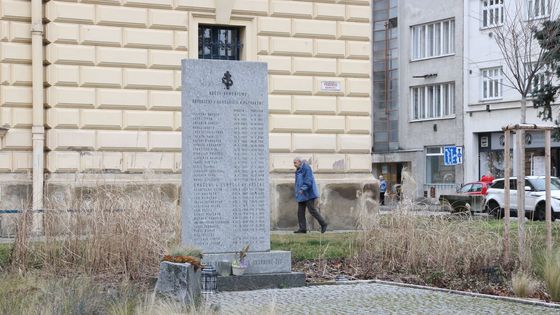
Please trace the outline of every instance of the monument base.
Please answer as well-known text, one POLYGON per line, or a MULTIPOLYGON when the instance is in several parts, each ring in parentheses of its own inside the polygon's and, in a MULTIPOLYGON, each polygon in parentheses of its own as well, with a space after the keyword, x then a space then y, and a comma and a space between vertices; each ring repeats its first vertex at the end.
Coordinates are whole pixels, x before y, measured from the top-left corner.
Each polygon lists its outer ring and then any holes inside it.
POLYGON ((292 272, 288 273, 280 273, 258 274, 250 274, 239 276, 229 276, 225 277, 221 276, 218 277, 217 285, 218 291, 244 291, 264 289, 286 288, 299 287, 305 286, 305 274, 300 272, 292 272))
MULTIPOLYGON (((291 251, 268 251, 266 252, 249 252, 246 257, 248 264, 245 274, 284 273, 291 273, 291 251)), ((216 267, 216 262, 225 260, 232 262, 237 258, 236 253, 209 253, 203 255, 203 264, 210 264, 216 267)))

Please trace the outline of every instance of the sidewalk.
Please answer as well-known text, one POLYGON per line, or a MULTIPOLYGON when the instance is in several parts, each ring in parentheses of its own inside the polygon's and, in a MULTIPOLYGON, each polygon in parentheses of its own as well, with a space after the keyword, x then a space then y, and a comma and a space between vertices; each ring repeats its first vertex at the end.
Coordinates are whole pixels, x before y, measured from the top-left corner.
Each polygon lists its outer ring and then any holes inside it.
POLYGON ((560 309, 540 305, 533 305, 488 297, 463 295, 432 290, 377 283, 359 283, 355 284, 311 286, 301 288, 232 292, 222 292, 211 297, 210 302, 218 304, 221 314, 347 314, 351 315, 362 314, 425 314, 429 315, 442 314, 524 314, 538 314, 543 315, 560 313, 560 309))

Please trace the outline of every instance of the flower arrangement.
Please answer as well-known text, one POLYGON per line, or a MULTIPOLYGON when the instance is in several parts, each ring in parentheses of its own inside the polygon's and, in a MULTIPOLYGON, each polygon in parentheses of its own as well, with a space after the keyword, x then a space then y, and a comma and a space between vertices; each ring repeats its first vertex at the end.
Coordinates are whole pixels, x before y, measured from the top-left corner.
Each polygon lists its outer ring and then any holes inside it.
POLYGON ((167 261, 175 263, 189 263, 193 266, 195 271, 202 269, 202 264, 201 262, 202 258, 202 254, 201 250, 197 248, 191 247, 184 248, 179 246, 170 248, 170 254, 163 257, 162 261, 167 261))
POLYGON ((237 254, 238 258, 235 259, 232 263, 232 267, 240 268, 244 269, 248 267, 248 263, 245 259, 249 250, 249 244, 246 244, 241 251, 237 254))
POLYGON ((189 263, 193 266, 195 271, 202 268, 202 266, 201 262, 198 258, 191 256, 177 256, 165 255, 162 260, 162 261, 166 261, 176 263, 189 263))

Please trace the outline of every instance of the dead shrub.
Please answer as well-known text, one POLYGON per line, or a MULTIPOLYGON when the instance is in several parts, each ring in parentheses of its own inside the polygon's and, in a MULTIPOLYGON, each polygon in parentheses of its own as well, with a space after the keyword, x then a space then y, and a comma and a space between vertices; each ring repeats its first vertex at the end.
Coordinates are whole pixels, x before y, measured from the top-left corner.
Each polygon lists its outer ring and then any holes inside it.
POLYGON ((550 256, 546 258, 544 266, 543 271, 544 280, 547 291, 550 296, 551 300, 556 302, 560 302, 560 251, 558 251, 550 256))
POLYGON ((358 251, 357 261, 364 274, 373 276, 377 271, 394 272, 404 272, 416 274, 426 272, 430 273, 435 271, 450 275, 462 275, 480 271, 484 267, 497 264, 500 258, 501 250, 500 236, 495 233, 481 227, 481 223, 470 220, 459 220, 443 216, 416 217, 404 207, 389 215, 377 216, 361 222, 368 222, 369 226, 362 226, 363 231, 359 243, 362 249, 358 251))
MULTIPOLYGON (((22 251, 13 257, 13 262, 23 261, 19 258, 31 255, 39 259, 44 272, 57 274, 74 273, 105 277, 114 281, 125 279, 135 279, 142 280, 156 275, 161 257, 166 253, 169 244, 178 241, 180 222, 179 210, 176 201, 167 198, 159 185, 144 184, 110 185, 104 183, 91 186, 79 185, 74 196, 68 202, 68 198, 54 198, 47 200, 43 217, 44 239, 27 245, 28 251, 22 251)), ((16 244, 27 237, 26 233, 19 235, 16 244)), ((23 262, 18 267, 25 268, 23 262)))
POLYGON ((512 289, 515 295, 519 297, 528 297, 532 296, 535 292, 538 286, 538 282, 537 282, 529 275, 523 272, 518 272, 512 275, 512 289))

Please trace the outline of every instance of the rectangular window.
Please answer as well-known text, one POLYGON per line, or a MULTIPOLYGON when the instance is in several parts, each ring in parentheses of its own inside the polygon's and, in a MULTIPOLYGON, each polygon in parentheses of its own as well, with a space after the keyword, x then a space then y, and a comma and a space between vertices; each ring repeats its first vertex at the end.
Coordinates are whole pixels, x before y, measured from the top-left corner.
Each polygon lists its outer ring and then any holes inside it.
POLYGON ((455 183, 455 170, 454 166, 448 166, 444 165, 444 158, 443 147, 428 147, 426 153, 426 184, 449 183, 455 183))
POLYGON ((482 100, 498 99, 502 97, 502 85, 503 81, 502 74, 502 67, 496 67, 494 68, 482 69, 481 72, 482 90, 481 95, 482 93, 482 100))
POLYGON ((452 54, 455 52, 454 49, 455 23, 453 19, 446 20, 422 25, 412 26, 411 29, 412 40, 411 59, 414 60, 436 57, 452 54))
POLYGON ((454 83, 441 83, 443 84, 438 84, 416 87, 411 87, 411 103, 412 119, 416 120, 433 119, 450 117, 455 114, 454 105, 454 83))
POLYGON ((499 26, 503 24, 504 16, 504 9, 503 0, 482 0, 482 28, 486 28, 499 26))
POLYGON ((550 14, 550 0, 527 0, 528 19, 536 19, 548 17, 550 14))
MULTIPOLYGON (((529 90, 529 95, 531 95, 537 91, 541 89, 548 83, 551 81, 551 73, 548 67, 543 67, 536 73, 535 74, 531 82, 532 87, 530 91, 529 90)), ((535 63, 531 63, 530 66, 532 67, 535 63)), ((529 71, 532 69, 528 69, 529 71)))
POLYGON ((209 25, 200 25, 198 31, 198 39, 199 59, 209 59, 232 60, 240 60, 242 44, 241 43, 240 28, 209 25))

